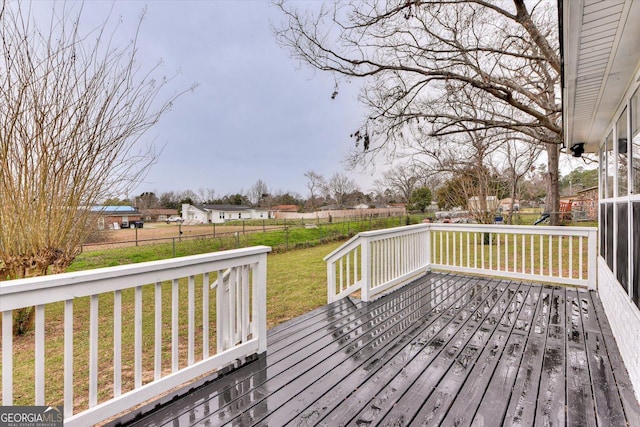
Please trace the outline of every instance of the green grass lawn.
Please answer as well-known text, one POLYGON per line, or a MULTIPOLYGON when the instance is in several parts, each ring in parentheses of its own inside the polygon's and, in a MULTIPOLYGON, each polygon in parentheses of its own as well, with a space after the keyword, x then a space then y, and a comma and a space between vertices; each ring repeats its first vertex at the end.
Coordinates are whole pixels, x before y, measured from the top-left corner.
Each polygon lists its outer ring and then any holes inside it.
MULTIPOLYGON (((274 252, 283 252, 294 249, 306 248, 327 243, 345 240, 361 231, 393 227, 406 224, 408 217, 390 217, 344 222, 326 223, 318 225, 312 224, 311 228, 307 228, 297 223, 284 229, 244 234, 240 233, 236 235, 230 234, 220 237, 206 236, 195 238, 171 239, 164 243, 142 244, 138 246, 114 247, 98 250, 87 251, 78 255, 67 271, 76 271, 171 258, 259 245, 271 246, 274 252)), ((424 216, 409 216, 409 222, 414 223, 420 222, 424 216)))

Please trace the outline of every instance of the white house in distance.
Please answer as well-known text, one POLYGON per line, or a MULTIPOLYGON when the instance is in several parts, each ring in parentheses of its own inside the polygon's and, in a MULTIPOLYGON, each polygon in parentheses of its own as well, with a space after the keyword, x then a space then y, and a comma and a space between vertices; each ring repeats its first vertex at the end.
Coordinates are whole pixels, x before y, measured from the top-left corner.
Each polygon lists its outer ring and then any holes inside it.
POLYGON ((187 223, 223 223, 227 221, 236 220, 267 219, 271 218, 271 214, 269 210, 261 209, 256 209, 243 205, 232 205, 210 204, 196 205, 182 204, 182 218, 187 223))
POLYGON ((561 8, 561 25, 563 64, 563 114, 564 138, 567 151, 578 157, 584 152, 599 155, 599 183, 598 206, 599 228, 598 291, 636 394, 640 399, 640 48, 640 0, 583 1, 565 0, 558 3, 561 8))

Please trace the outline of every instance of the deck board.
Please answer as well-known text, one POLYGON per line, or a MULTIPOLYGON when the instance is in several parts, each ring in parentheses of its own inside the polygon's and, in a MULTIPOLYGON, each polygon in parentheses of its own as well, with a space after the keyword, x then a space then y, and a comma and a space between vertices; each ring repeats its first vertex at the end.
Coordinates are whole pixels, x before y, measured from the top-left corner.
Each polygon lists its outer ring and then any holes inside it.
POLYGON ((575 290, 567 290, 567 311, 566 315, 567 323, 567 367, 566 371, 567 387, 567 426, 585 427, 596 426, 596 419, 591 415, 595 404, 591 387, 584 336, 584 329, 582 323, 582 298, 588 299, 588 295, 582 296, 575 290))
MULTIPOLYGON (((471 384, 464 381, 471 378, 470 372, 478 361, 486 369, 492 369, 501 345, 501 341, 506 339, 509 331, 515 322, 512 314, 519 314, 521 306, 516 297, 521 291, 518 284, 509 284, 499 299, 492 307, 487 316, 481 319, 481 323, 470 331, 470 338, 465 342, 457 342, 440 356, 440 361, 446 366, 446 371, 442 371, 437 377, 428 369, 421 375, 421 381, 413 385, 413 392, 423 394, 426 398, 421 407, 421 402, 416 402, 420 410, 411 418, 406 416, 412 412, 407 399, 395 406, 385 418, 384 424, 401 425, 413 424, 420 425, 436 425, 441 423, 449 407, 457 398, 462 391, 463 384, 470 387, 464 390, 483 392, 481 383, 471 384), (510 307, 506 311, 503 307, 510 307)), ((468 402, 479 402, 479 399, 469 399, 468 402)))
POLYGON ((201 425, 276 426, 395 425, 501 425, 522 426, 539 425, 582 426, 639 424, 640 411, 596 293, 568 288, 441 273, 432 273, 372 303, 345 298, 269 330, 267 353, 231 371, 216 374, 196 387, 179 393, 181 398, 149 405, 110 424, 114 425, 161 425, 184 426, 201 425))
POLYGON ((583 323, 585 332, 586 348, 597 417, 599 425, 625 425, 625 417, 617 387, 615 383, 607 347, 603 339, 600 324, 593 308, 593 304, 591 300, 583 300, 583 323))
POLYGON ((549 307, 550 313, 539 384, 538 402, 536 410, 535 426, 565 425, 565 342, 564 338, 565 324, 564 320, 565 294, 565 288, 555 287, 552 292, 549 307))
POLYGON ((517 311, 517 318, 512 323, 509 317, 503 320, 503 327, 495 329, 489 341, 489 345, 485 345, 478 361, 466 379, 464 386, 460 391, 444 419, 443 425, 470 425, 474 419, 482 419, 493 420, 486 425, 500 425, 509 399, 482 399, 486 394, 495 395, 499 392, 504 393, 503 386, 511 390, 521 358, 526 337, 523 333, 530 329, 530 319, 535 310, 539 297, 540 289, 531 289, 524 285, 515 296, 513 311, 504 311, 508 315, 517 311))

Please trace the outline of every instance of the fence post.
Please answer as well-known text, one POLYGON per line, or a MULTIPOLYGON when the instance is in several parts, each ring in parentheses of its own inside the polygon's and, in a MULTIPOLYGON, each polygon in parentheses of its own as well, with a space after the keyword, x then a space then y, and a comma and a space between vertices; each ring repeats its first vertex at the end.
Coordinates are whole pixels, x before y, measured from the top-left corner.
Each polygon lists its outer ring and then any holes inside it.
POLYGON ((289 248, 289 228, 285 226, 284 231, 285 229, 285 243, 286 249, 288 252, 289 248))
POLYGON ((176 249, 175 238, 172 238, 172 249, 173 257, 176 257, 176 249))

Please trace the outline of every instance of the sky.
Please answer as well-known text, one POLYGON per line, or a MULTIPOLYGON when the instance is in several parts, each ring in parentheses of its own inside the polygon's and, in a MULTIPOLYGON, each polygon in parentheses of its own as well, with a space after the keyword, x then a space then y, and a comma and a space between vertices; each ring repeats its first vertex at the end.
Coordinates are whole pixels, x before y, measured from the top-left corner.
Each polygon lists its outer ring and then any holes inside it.
MULTIPOLYGON (((332 75, 315 71, 291 58, 286 50, 277 44, 270 25, 280 23, 282 18, 277 9, 267 1, 236 0, 162 1, 119 0, 115 1, 88 0, 83 3, 63 2, 64 7, 83 7, 81 22, 82 28, 93 28, 110 14, 110 28, 117 24, 116 43, 125 44, 132 38, 142 12, 146 8, 138 42, 138 58, 144 70, 162 61, 159 75, 175 76, 167 88, 172 92, 179 92, 197 84, 193 92, 186 93, 175 102, 172 109, 143 138, 162 151, 143 182, 123 197, 134 197, 147 191, 159 194, 169 191, 212 189, 217 197, 240 192, 246 193, 259 180, 264 181, 272 193, 294 192, 304 197, 309 196, 304 173, 312 170, 328 179, 334 172, 344 172, 357 182, 362 191, 368 192, 388 167, 383 159, 378 159, 376 169, 347 171, 343 160, 355 143, 349 135, 357 130, 367 112, 357 99, 361 82, 341 83, 338 97, 331 99, 335 83, 332 75)), ((51 2, 36 1, 31 4, 36 13, 46 15, 51 8, 51 2)), ((304 8, 317 6, 316 0, 297 1, 297 6, 304 8)))
MULTIPOLYGON (((383 171, 347 171, 343 159, 355 142, 348 136, 357 129, 365 112, 357 100, 360 83, 341 84, 339 96, 331 100, 335 80, 330 74, 316 72, 292 59, 287 51, 277 44, 270 25, 281 21, 281 17, 275 7, 266 1, 89 1, 85 2, 80 25, 87 26, 104 19, 113 7, 111 24, 119 23, 117 34, 124 44, 133 37, 139 17, 146 6, 146 11, 139 37, 139 58, 143 68, 162 61, 161 72, 169 76, 178 72, 168 88, 177 92, 198 84, 195 90, 180 97, 166 116, 144 138, 163 150, 143 182, 128 197, 149 191, 159 194, 170 191, 213 189, 218 196, 246 191, 259 180, 264 181, 271 192, 295 192, 308 197, 304 173, 312 170, 328 178, 337 171, 347 173, 366 192, 383 171)), ((50 7, 50 3, 34 2, 35 7, 50 7)))

